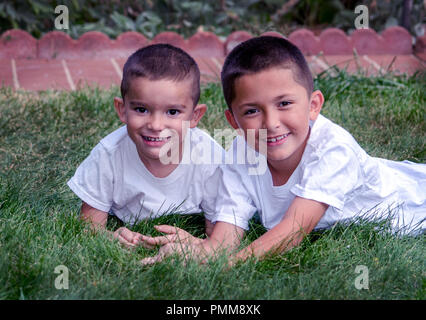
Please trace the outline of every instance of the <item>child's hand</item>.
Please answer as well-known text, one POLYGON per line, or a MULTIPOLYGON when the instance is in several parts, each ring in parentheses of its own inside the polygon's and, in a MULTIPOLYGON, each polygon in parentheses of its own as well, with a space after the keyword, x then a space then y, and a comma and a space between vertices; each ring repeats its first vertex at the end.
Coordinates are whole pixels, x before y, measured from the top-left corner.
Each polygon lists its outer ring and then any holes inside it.
POLYGON ((140 244, 141 240, 142 234, 135 232, 132 231, 124 227, 120 227, 120 228, 116 230, 113 234, 114 238, 118 239, 120 243, 124 245, 129 248, 133 248, 140 244))
POLYGON ((184 258, 185 263, 191 259, 200 260, 201 264, 206 260, 203 258, 205 255, 202 244, 200 243, 191 243, 189 242, 185 243, 173 242, 169 242, 161 247, 157 255, 150 257, 145 258, 141 260, 141 265, 151 265, 162 261, 166 258, 175 254, 176 254, 184 258))
MULTIPOLYGON (((185 243, 168 243, 162 246, 159 251, 157 255, 150 257, 145 258, 140 261, 142 265, 152 265, 161 262, 166 258, 175 254, 176 254, 184 258, 184 264, 191 259, 198 261, 201 265, 207 263, 208 259, 215 256, 215 251, 211 249, 212 248, 203 242, 195 244, 185 243)), ((228 270, 235 266, 241 259, 236 256, 230 255, 225 269, 228 270)))
POLYGON ((150 257, 145 258, 141 260, 141 264, 144 265, 151 265, 162 261, 163 259, 176 253, 181 255, 185 255, 184 252, 183 246, 187 247, 186 246, 185 244, 180 244, 180 245, 173 242, 171 242, 162 246, 159 251, 157 255, 150 257))
POLYGON ((189 244, 195 244, 199 243, 203 241, 203 239, 196 238, 186 231, 177 227, 173 226, 165 225, 154 226, 157 231, 167 234, 165 236, 151 237, 143 235, 141 236, 140 241, 143 243, 144 247, 151 248, 159 245, 164 246, 170 243, 189 244))
MULTIPOLYGON (((208 239, 202 239, 196 238, 191 236, 186 242, 169 242, 163 245, 156 256, 148 257, 141 260, 141 265, 151 265, 162 261, 166 258, 174 254, 176 254, 184 258, 185 263, 191 259, 197 261, 201 264, 207 263, 209 257, 215 257, 217 252, 217 248, 213 248, 210 243, 208 239)), ((178 229, 182 232, 184 230, 178 229)))

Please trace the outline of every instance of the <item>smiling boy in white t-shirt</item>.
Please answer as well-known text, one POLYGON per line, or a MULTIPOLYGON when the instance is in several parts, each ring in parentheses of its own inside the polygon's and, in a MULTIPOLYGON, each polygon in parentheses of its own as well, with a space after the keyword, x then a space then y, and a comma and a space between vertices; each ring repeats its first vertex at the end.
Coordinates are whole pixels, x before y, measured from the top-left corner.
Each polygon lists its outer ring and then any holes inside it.
POLYGON ((152 244, 165 244, 156 256, 146 258, 141 262, 148 264, 159 262, 171 254, 190 254, 198 259, 214 255, 221 249, 237 249, 229 257, 230 265, 253 256, 260 259, 268 254, 286 251, 300 244, 303 238, 314 229, 327 229, 338 223, 357 222, 360 218, 371 221, 386 221, 391 232, 401 235, 422 235, 426 229, 426 165, 407 161, 399 162, 369 156, 347 131, 320 114, 324 99, 320 90, 314 90, 312 77, 306 61, 299 49, 286 39, 264 36, 250 39, 234 48, 226 58, 221 74, 224 96, 229 108, 225 113, 228 122, 234 129, 243 131, 243 137, 237 137, 227 155, 233 155, 234 162, 224 166, 219 188, 214 230, 209 238, 202 241, 193 238, 185 231, 175 227, 163 226, 161 230, 168 235, 143 240, 152 244), (245 248, 237 250, 250 219, 256 211, 267 231, 245 248), (267 171, 250 167, 249 155, 259 152, 267 163, 267 171), (169 241, 177 237, 185 238, 185 242, 177 244, 169 241), (240 140, 247 146, 246 150, 238 147, 240 140), (246 157, 244 161, 238 161, 239 155, 246 157))
MULTIPOLYGON (((82 201, 81 218, 89 222, 96 229, 105 229, 109 213, 126 223, 133 224, 144 219, 153 218, 169 213, 191 214, 204 212, 206 219, 206 233, 209 234, 212 228, 211 222, 214 213, 218 175, 218 165, 214 164, 212 158, 222 154, 223 150, 210 136, 196 127, 206 110, 206 104, 197 104, 200 96, 200 73, 197 65, 191 57, 181 49, 165 44, 158 44, 142 48, 131 55, 124 66, 121 88, 122 98, 115 97, 114 102, 115 109, 120 119, 125 125, 102 139, 78 168, 74 176, 68 181, 68 185, 82 201), (206 155, 211 155, 211 159, 206 159, 206 155)), ((122 227, 113 233, 114 237, 129 248, 142 243, 141 234, 122 227)))

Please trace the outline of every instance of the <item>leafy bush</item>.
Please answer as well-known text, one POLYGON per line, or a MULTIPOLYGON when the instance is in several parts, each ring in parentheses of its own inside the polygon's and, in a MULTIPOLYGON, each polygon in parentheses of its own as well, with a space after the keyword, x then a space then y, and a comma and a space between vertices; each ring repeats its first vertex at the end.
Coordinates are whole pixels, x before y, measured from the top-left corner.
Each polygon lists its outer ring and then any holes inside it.
MULTIPOLYGON (((65 31, 75 39, 85 32, 95 30, 103 32, 113 38, 125 31, 137 31, 150 38, 163 31, 174 31, 186 37, 192 36, 201 26, 204 30, 213 32, 220 36, 226 36, 236 30, 245 30, 257 35, 266 31, 274 30, 287 34, 297 28, 304 26, 313 29, 321 29, 332 26, 351 31, 354 27, 354 7, 360 3, 369 6, 370 20, 370 27, 377 31, 381 31, 386 27, 400 23, 402 17, 404 0, 372 0, 362 1, 340 0, 223 0, 219 1, 209 0, 147 0, 141 1, 95 0, 19 0, 13 1, 8 0, 0 2, 0 32, 13 28, 25 29, 34 36, 38 38, 48 31, 54 30, 54 21, 57 16, 54 12, 56 5, 66 5, 69 10, 69 30, 65 31)), ((409 16, 410 31, 414 34, 420 35, 423 31, 422 25, 425 21, 423 0, 414 0, 412 9, 409 16)))

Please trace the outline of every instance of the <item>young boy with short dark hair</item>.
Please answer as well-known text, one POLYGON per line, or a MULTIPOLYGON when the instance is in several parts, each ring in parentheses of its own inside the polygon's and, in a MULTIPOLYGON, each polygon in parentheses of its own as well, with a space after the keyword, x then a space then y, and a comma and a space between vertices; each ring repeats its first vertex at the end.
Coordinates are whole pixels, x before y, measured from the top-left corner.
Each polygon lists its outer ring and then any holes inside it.
MULTIPOLYGON (((224 96, 229 108, 225 113, 227 120, 234 129, 242 130, 244 135, 235 139, 229 154, 236 160, 241 152, 246 159, 244 164, 235 162, 223 167, 223 175, 219 188, 214 230, 210 238, 194 245, 188 241, 182 245, 170 243, 161 248, 158 255, 142 261, 147 264, 160 261, 166 256, 175 252, 195 252, 196 257, 212 255, 219 247, 233 249, 239 244, 250 219, 257 212, 268 231, 245 248, 230 256, 231 263, 253 256, 260 258, 268 253, 288 250, 301 242, 305 235, 316 229, 329 228, 339 222, 355 221, 359 218, 374 220, 385 218, 389 221, 392 232, 400 234, 423 234, 426 226, 426 165, 406 161, 400 162, 370 157, 346 130, 319 114, 325 99, 320 90, 313 90, 313 80, 304 57, 298 48, 285 39, 265 36, 251 39, 235 47, 225 60, 222 72, 222 81, 224 96), (249 153, 262 151, 267 163, 267 171, 250 174, 249 153), (246 140, 246 150, 237 147, 241 139, 246 140), (254 136, 254 141, 250 142, 249 136, 254 136)), ((145 240, 152 244, 165 243, 176 234, 183 238, 190 239, 184 230, 162 227, 169 235, 145 240)))
MULTIPOLYGON (((203 159, 203 155, 221 154, 224 150, 210 136, 196 127, 206 110, 206 105, 198 103, 200 95, 200 73, 197 65, 191 57, 181 49, 165 44, 158 44, 142 48, 131 55, 124 66, 121 88, 122 98, 115 97, 114 102, 115 109, 120 119, 125 125, 103 138, 78 168, 75 174, 68 182, 69 187, 83 202, 81 209, 81 218, 91 223, 94 228, 105 229, 108 214, 116 215, 122 222, 133 224, 145 219, 157 217, 165 213, 190 214, 204 212, 206 219, 206 233, 210 234, 215 207, 218 173, 218 166, 208 159, 203 159)), ((143 242, 140 234, 123 227, 114 232, 114 237, 127 246, 132 247, 143 242)))

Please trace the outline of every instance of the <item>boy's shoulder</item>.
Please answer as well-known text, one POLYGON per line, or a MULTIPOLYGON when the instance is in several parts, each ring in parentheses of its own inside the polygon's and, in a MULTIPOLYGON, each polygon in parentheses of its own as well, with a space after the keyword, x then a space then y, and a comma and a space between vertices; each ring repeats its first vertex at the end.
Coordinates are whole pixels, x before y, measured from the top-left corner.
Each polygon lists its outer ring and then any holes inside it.
POLYGON ((245 180, 246 178, 250 180, 257 179, 257 177, 262 176, 268 169, 267 162, 267 158, 261 153, 255 150, 253 146, 248 143, 242 135, 236 135, 233 140, 231 145, 227 151, 225 155, 225 165, 222 167, 226 170, 231 170, 238 174, 240 180, 245 180))
POLYGON ((202 141, 214 143, 218 145, 219 147, 219 145, 208 132, 197 127, 189 129, 191 130, 191 140, 195 141, 196 142, 201 141, 201 139, 206 139, 202 141))
POLYGON ((366 154, 362 148, 347 130, 320 114, 311 127, 311 132, 308 140, 307 147, 310 151, 306 153, 314 152, 317 156, 321 157, 326 153, 330 151, 334 152, 338 149, 342 152, 353 155, 354 156, 363 158, 366 154))
POLYGON ((350 133, 345 129, 324 116, 320 114, 315 122, 311 126, 311 131, 309 139, 307 143, 313 145, 322 146, 328 144, 341 143, 353 145, 353 144, 357 145, 356 141, 350 133))
POLYGON ((224 156, 225 151, 221 145, 207 132, 203 130, 196 127, 191 129, 190 130, 190 134, 191 148, 195 147, 204 150, 209 148, 211 152, 215 152, 224 156))
POLYGON ((109 134, 102 139, 100 140, 99 145, 100 145, 109 153, 113 152, 119 148, 128 137, 127 128, 126 126, 122 126, 109 134))

